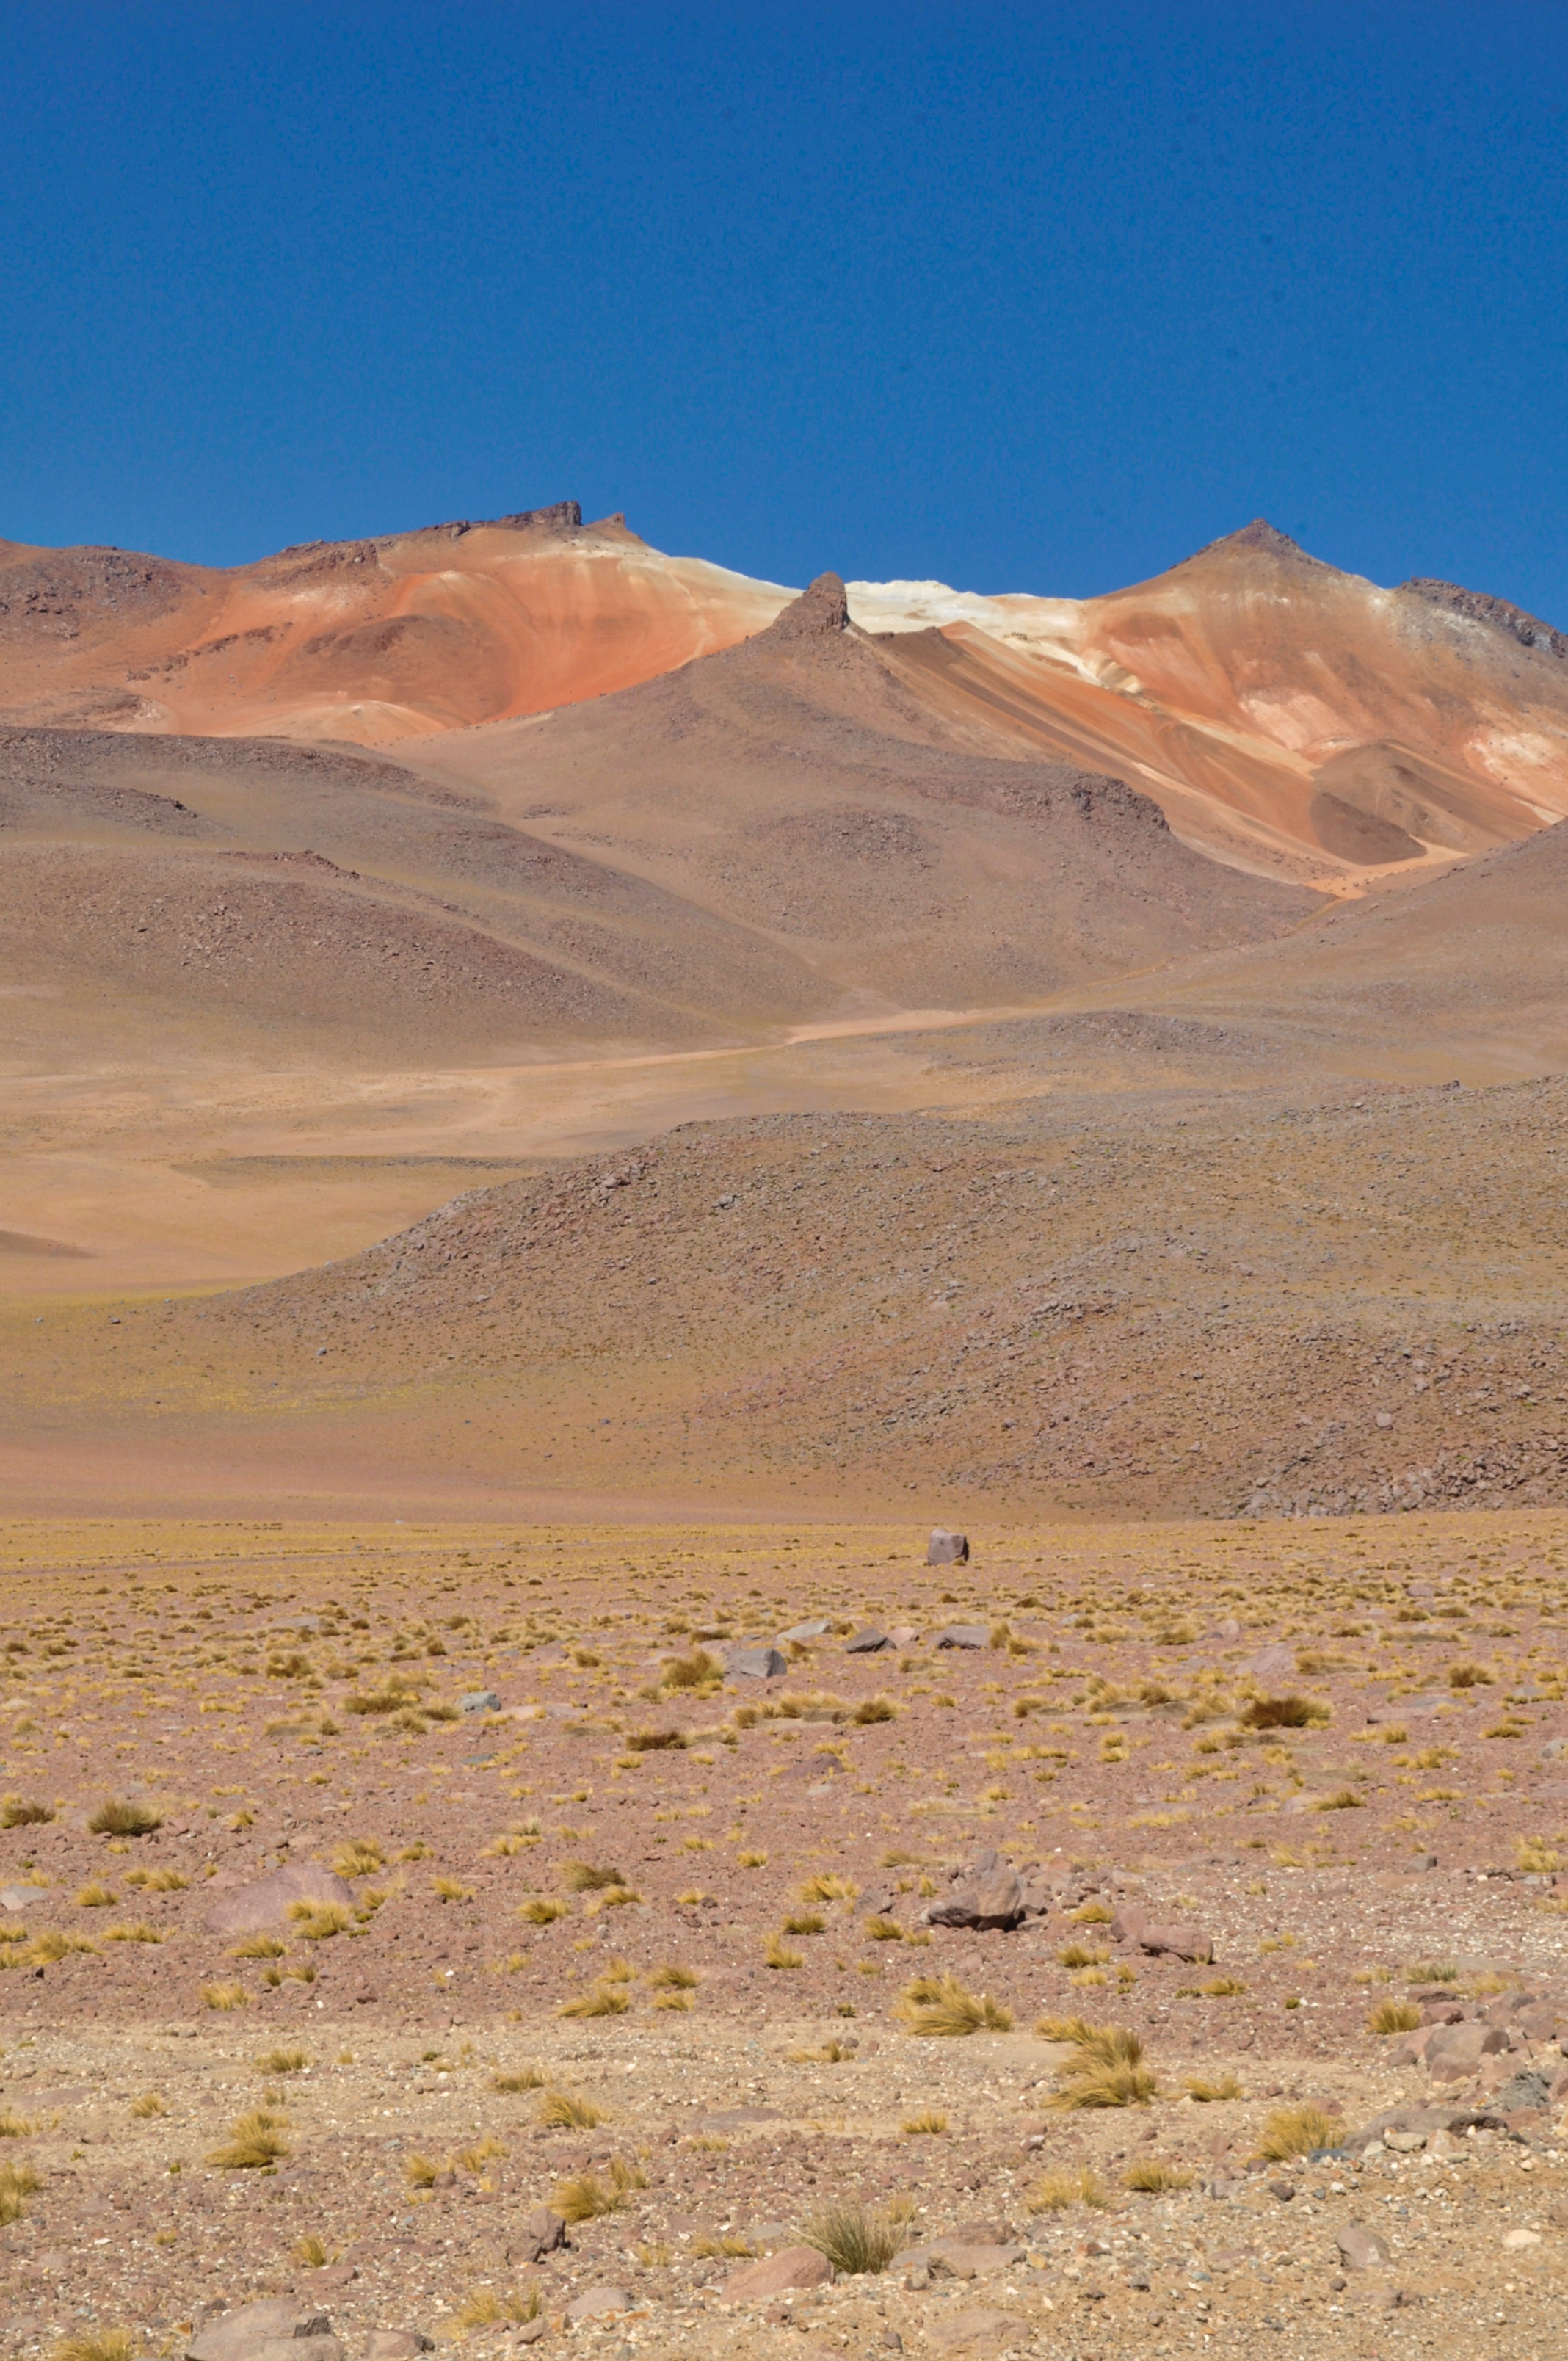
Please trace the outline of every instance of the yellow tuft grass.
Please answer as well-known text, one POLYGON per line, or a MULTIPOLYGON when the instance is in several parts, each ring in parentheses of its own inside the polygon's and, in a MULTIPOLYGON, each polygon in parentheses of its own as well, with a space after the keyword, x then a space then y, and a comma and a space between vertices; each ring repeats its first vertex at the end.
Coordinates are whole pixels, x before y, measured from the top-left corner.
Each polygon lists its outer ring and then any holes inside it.
POLYGON ((1332 2147, 1340 2135, 1336 2120, 1310 2103, 1274 2109, 1266 2118, 1256 2153, 1266 2161, 1286 2161, 1332 2147))
POLYGON ((1148 2103, 1157 2092, 1157 2079, 1143 2062, 1144 2051, 1140 2037, 1128 2027, 1093 2025, 1084 2019, 1047 2017, 1036 2023, 1036 2032, 1050 2041, 1070 2044, 1074 2054, 1064 2069, 1060 2084, 1048 2103, 1057 2110, 1091 2110, 1148 2103))
POLYGON ((1366 2031, 1377 2037, 1415 2030, 1422 2022, 1420 2008, 1411 2002, 1387 1998, 1376 2006, 1366 2018, 1366 2031))
POLYGON ((150 2091, 141 2094, 131 2103, 129 2111, 132 2116, 140 2119, 149 2119, 164 2115, 168 2112, 166 2103, 159 2092, 150 2091))
POLYGON ((876 2210, 859 2203, 839 2202, 828 2204, 802 2226, 802 2241, 826 2256, 839 2278, 883 2274, 909 2240, 914 2206, 911 2200, 896 2201, 876 2210))
POLYGON ((27 1799, 16 1795, 9 1795, 0 1801, 0 1828, 10 1828, 51 1822, 55 1817, 54 1807, 39 1801, 27 1799))
POLYGON ((229 1949, 228 1957, 237 1960, 270 1960, 284 1956, 287 1946, 277 1938, 268 1933, 255 1933, 229 1949))
POLYGON ((80 1889, 75 1897, 77 1906, 88 1908, 112 1906, 118 1897, 100 1881, 93 1880, 80 1889))
POLYGON ((267 2169, 291 2152, 282 2135, 287 2126, 287 2116, 264 2106, 243 2114, 231 2125, 227 2139, 208 2154, 207 2163, 218 2170, 267 2169))
POLYGON ((380 1845, 371 1839, 355 1839, 341 1844, 332 1857, 332 1865, 336 1874, 347 1880, 370 1874, 386 1866, 386 1855, 380 1845))
POLYGON ((953 1973, 916 1978, 905 1986, 892 2014, 909 2034, 920 2037, 959 2037, 982 2030, 1009 2031, 1013 2024, 1012 2012, 988 1996, 972 1994, 953 1973))
POLYGON ((764 1965, 770 1969, 784 1971, 800 1969, 804 1964, 804 1955, 791 1949, 777 1933, 765 1938, 762 1952, 764 1965))
POLYGON ((28 2160, 24 2158, 14 2164, 7 2162, 0 2166, 0 2225, 9 2226, 20 2219, 25 2212, 27 2199, 43 2187, 43 2177, 28 2160))
POLYGON ((348 1908, 339 1903, 298 1901, 290 1905, 288 1915, 298 1935, 307 1941, 315 1942, 328 1939, 345 1931, 354 1925, 352 1914, 348 1908))
POLYGON ((526 1922, 540 1927, 546 1926, 567 1915, 569 1905, 554 1897, 534 1897, 518 1907, 516 1916, 526 1922))
POLYGON ((626 2013, 631 2005, 630 1994, 617 1983, 608 1980, 599 1980, 590 1986, 587 1992, 562 2004, 555 2013, 563 2018, 594 2018, 626 2013))
POLYGON ((1052 2170, 1044 2175, 1027 2197, 1027 2209, 1033 2213, 1060 2212, 1080 2204, 1099 2210, 1110 2202, 1109 2193, 1090 2167, 1075 2169, 1052 2170))
POLYGON ((0 2138, 26 2138, 33 2136, 38 2127, 35 2120, 21 2114, 9 2107, 0 2111, 0 2138))
POLYGON ((544 2087, 544 2077, 537 2068, 531 2065, 518 2069, 496 2073, 491 2078, 490 2086, 493 2091, 505 2094, 520 2094, 544 2087))
POLYGON ((620 2206, 636 2191, 647 2188, 646 2177, 640 2169, 614 2157, 610 2162, 607 2180, 602 2180, 591 2171, 581 2172, 559 2182, 549 2200, 552 2208, 572 2225, 604 2216, 620 2206))
POLYGON ((92 1833, 123 1837, 137 1837, 152 1833, 162 1824, 163 1815, 157 1807, 146 1803, 119 1798, 107 1798, 100 1803, 89 1817, 87 1825, 92 1833))
POLYGON ((201 1988, 201 1997, 204 2006, 217 2013, 231 2013, 247 2005, 249 1996, 244 1986, 236 1982, 203 1983, 201 1988))
POLYGON ((901 2125, 901 2133, 906 2136, 935 2136, 946 2134, 949 2127, 948 2115, 938 2110, 928 2109, 905 2119, 901 2125))
POLYGON ((302 2048, 291 2046, 276 2048, 261 2054, 254 2060, 255 2070, 268 2077, 286 2076, 303 2071, 312 2063, 308 2052, 302 2048))
POLYGON ((126 2326, 81 2330, 57 2342, 51 2349, 50 2361, 131 2361, 134 2349, 133 2332, 126 2326))
POLYGON ((593 2103, 579 2094, 552 2087, 544 2092, 536 2112, 536 2120, 543 2127, 595 2129, 608 2119, 606 2114, 593 2103))
POLYGON ((1124 2176, 1124 2185, 1130 2191, 1141 2193, 1168 2193, 1190 2188, 1196 2176, 1191 2169, 1170 2164, 1157 2158, 1146 2158, 1134 2163, 1124 2176))
POLYGON ((1182 2086, 1185 2093, 1198 2103, 1204 2103, 1238 2100, 1245 2094, 1234 2073, 1227 2072, 1218 2077, 1193 2075, 1185 2078, 1182 2086))
POLYGON ((166 1938, 164 1935, 144 1921, 117 1923, 104 1929, 102 1939, 106 1943, 122 1943, 161 1944, 166 1938))

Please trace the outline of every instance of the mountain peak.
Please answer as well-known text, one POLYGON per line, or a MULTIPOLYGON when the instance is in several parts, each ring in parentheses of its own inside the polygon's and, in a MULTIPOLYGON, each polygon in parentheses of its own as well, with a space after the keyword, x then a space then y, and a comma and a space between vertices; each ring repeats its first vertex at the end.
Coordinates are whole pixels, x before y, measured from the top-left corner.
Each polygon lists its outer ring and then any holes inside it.
POLYGON ((817 577, 799 597, 784 609, 761 636, 775 642, 833 638, 847 630, 849 619, 845 584, 836 573, 828 572, 817 577))

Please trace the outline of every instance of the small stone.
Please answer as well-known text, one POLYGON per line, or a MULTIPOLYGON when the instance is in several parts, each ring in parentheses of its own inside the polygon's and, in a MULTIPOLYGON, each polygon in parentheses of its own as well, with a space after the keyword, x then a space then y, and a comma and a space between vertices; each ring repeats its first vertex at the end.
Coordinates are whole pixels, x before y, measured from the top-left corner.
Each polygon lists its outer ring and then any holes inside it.
POLYGON ((512 2333, 512 2340, 517 2344, 530 2345, 542 2339, 546 2333, 548 2324, 544 2317, 537 2316, 532 2320, 518 2326, 512 2333))
POLYGON ((1267 2183, 1270 2193, 1278 2201, 1288 2202, 1294 2199, 1296 2192, 1295 2185, 1288 2180, 1277 2180, 1267 2183))
POLYGON ((787 1671, 787 1661, 779 1648, 770 1645, 733 1649, 728 1653, 725 1662, 725 1673, 731 1677, 765 1680, 781 1676, 787 1671))
POLYGON ((948 2351, 970 2345, 998 2352, 1029 2344, 1032 2333, 1026 2323, 997 2310, 973 2308, 928 2321, 927 2327, 928 2341, 939 2350, 948 2351))
POLYGON ((769 2301, 795 2290, 828 2284, 834 2279, 834 2268, 828 2258, 815 2248, 797 2245, 785 2247, 735 2272, 724 2285, 723 2301, 733 2303, 769 2301))
POLYGON ((225 1894, 208 1913, 203 1923, 207 1933, 222 1936, 267 1931, 285 1922, 293 1903, 336 1903, 346 1907, 353 1905, 355 1893, 347 1882, 318 1862, 307 1861, 287 1864, 257 1882, 225 1894))
POLYGON ((330 2334, 330 2316, 315 2307, 291 2298, 271 2298, 237 2308, 205 2323, 186 2348, 188 2361, 247 2361, 264 2346, 290 2345, 311 2348, 302 2361, 335 2361, 341 2350, 330 2334), (334 2348, 331 2356, 323 2348, 328 2344, 334 2348))
POLYGON ((420 2355, 433 2348, 433 2340, 419 2331, 382 2331, 372 2332, 367 2345, 366 2361, 417 2361, 420 2355))
POLYGON ((926 1562, 929 1565, 968 1563, 970 1556, 970 1545, 967 1534, 954 1530, 938 1528, 933 1530, 928 1540, 926 1562))
POLYGON ((632 2310, 634 2299, 626 2289, 603 2283, 587 2289, 565 2307, 565 2318, 573 2322, 607 2318, 632 2310))
POLYGON ((1502 2242, 1504 2248, 1510 2251, 1520 2251, 1542 2244, 1541 2234, 1526 2226, 1518 2226, 1505 2233, 1502 2242))
POLYGON ((1426 2133, 1417 2130, 1387 2129, 1383 2135, 1383 2144, 1389 2149, 1398 2153, 1412 2153, 1423 2149, 1426 2145, 1426 2133))
POLYGON ((489 1688, 464 1694, 458 1700, 459 1711, 465 1715, 499 1711, 501 1701, 499 1694, 489 1688))
POLYGON ((893 1643, 886 1633, 874 1625, 869 1625, 857 1631, 846 1643, 845 1653, 860 1654, 878 1653, 890 1649, 893 1643))
POLYGON ((938 1631, 933 1637, 932 1646, 939 1650, 980 1650, 989 1645, 989 1632, 985 1627, 975 1625, 950 1625, 938 1631))
POLYGON ((1348 2270, 1366 2269, 1387 2263, 1389 2259, 1389 2247, 1380 2235, 1362 2224, 1349 2223, 1336 2233, 1336 2242, 1342 2260, 1348 2270))
POLYGON ((515 2262, 536 2263, 545 2255, 567 2246, 565 2218, 544 2205, 532 2210, 521 2222, 511 2249, 511 2259, 515 2262))
POLYGON ((1291 1675, 1296 1672, 1294 1652, 1279 1642, 1264 1647, 1250 1662, 1245 1669, 1256 1680, 1266 1682, 1291 1675))
POLYGON ((812 1620, 801 1623, 780 1634, 780 1638, 784 1642, 803 1644, 825 1636, 831 1628, 828 1620, 812 1620))

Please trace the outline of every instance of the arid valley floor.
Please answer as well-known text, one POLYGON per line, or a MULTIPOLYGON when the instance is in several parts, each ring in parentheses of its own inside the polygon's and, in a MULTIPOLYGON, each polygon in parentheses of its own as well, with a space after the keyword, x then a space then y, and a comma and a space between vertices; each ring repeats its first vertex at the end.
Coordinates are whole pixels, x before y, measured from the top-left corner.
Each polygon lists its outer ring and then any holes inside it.
POLYGON ((0 543, 0 2349, 67 2361, 394 2361, 520 2347, 675 2360, 1422 2354, 1547 2361, 1568 2296, 1568 639, 1504 600, 1421 578, 1387 590, 1322 566, 1262 522, 1105 599, 975 598, 935 584, 751 584, 557 507, 214 569, 0 543))

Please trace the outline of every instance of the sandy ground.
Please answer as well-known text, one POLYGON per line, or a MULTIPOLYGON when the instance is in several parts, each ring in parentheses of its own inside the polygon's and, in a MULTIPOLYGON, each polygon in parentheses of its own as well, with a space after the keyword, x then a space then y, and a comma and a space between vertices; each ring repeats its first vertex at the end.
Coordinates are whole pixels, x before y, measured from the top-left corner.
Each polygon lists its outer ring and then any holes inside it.
POLYGON ((1568 2023, 1562 1912, 1564 1520, 1548 1514, 1275 1525, 977 1530, 970 1565, 931 1568, 910 1525, 11 1521, 0 1530, 8 1601, 0 1781, 37 1815, 0 1832, 4 2158, 20 2213, 0 2234, 0 2310, 8 2350, 127 2326, 143 2351, 178 2353, 206 2312, 291 2293, 359 2355, 372 2330, 411 2330, 481 2355, 518 2340, 674 2355, 1085 2351, 1546 2354, 1563 2299, 1568 2127, 1558 2127, 1568 2023), (795 2246, 839 2202, 894 2220, 905 2242, 886 2270, 752 2298, 732 2283, 752 2257, 795 2246), (1152 2078, 1126 2104, 1076 2108, 1069 2016, 1137 2035, 1152 2078), (1021 1871, 1032 1915, 1010 1932, 923 1925, 988 1850, 1021 1871), (338 1864, 345 1904, 236 1938, 235 1909, 279 1867, 338 1864), (948 2038, 912 2031, 908 1986, 923 1976, 992 2000, 993 2026, 948 2038), (1479 2053, 1459 2074, 1416 2062, 1400 2025, 1452 2016, 1479 2053), (730 1651, 813 1624, 773 1678, 745 1678, 730 1651), (551 2201, 583 2217, 537 2262, 528 2216, 551 2201), (104 1798, 140 1806, 146 1834, 91 1832, 104 1798), (269 2157, 214 2161, 258 2108, 269 2157), (846 1653, 868 1623, 897 1644, 846 1653), (582 2120, 542 2125, 561 2092, 582 2120), (1299 1699, 1274 1727, 1259 1700, 1299 1699))

